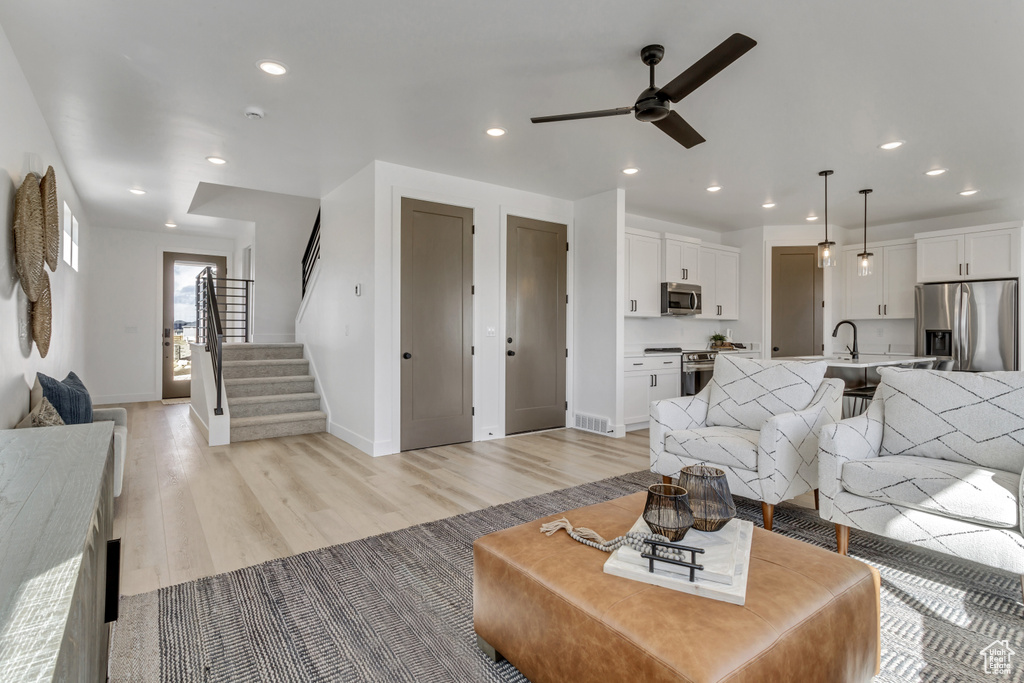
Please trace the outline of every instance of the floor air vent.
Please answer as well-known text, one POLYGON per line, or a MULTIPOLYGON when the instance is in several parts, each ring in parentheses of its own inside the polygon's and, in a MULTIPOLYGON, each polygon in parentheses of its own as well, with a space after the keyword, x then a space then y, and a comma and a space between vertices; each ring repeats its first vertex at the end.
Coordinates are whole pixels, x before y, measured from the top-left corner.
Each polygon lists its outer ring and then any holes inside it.
POLYGON ((575 428, 600 434, 605 435, 609 433, 608 424, 608 419, 579 413, 575 413, 575 428))

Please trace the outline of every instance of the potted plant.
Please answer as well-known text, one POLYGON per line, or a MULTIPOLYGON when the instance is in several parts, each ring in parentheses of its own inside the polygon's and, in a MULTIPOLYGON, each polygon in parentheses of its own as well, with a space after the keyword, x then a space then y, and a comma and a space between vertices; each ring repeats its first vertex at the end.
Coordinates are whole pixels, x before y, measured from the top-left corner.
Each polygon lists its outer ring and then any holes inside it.
POLYGON ((710 347, 713 349, 732 348, 732 345, 724 334, 716 332, 710 336, 710 347))

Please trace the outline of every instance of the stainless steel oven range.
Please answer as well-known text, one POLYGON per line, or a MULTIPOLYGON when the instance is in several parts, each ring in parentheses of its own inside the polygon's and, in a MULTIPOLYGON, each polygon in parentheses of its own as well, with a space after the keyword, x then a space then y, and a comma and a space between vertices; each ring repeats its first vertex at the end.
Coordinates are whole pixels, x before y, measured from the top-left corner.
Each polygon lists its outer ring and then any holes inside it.
POLYGON ((706 386, 712 377, 715 359, 717 355, 717 351, 701 351, 699 352, 687 352, 682 355, 682 396, 689 396, 695 395, 706 386))

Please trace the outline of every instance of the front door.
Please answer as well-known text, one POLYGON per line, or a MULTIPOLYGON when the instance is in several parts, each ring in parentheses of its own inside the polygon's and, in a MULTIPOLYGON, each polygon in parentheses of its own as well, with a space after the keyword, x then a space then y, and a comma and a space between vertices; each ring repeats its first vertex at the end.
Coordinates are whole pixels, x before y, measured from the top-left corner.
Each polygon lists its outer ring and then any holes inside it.
POLYGON ((472 343, 473 213, 471 209, 403 198, 401 213, 401 451, 471 441, 473 436, 472 343))
POLYGON ((196 340, 196 307, 195 286, 196 276, 207 266, 215 267, 215 276, 227 277, 226 257, 217 256, 164 252, 163 302, 163 324, 161 338, 163 366, 162 395, 164 399, 189 397, 191 393, 191 344, 196 340))
POLYGON ((566 414, 566 262, 567 226, 524 218, 509 216, 507 220, 506 357, 506 435, 565 426, 566 414))
POLYGON ((771 329, 772 343, 772 357, 781 357, 821 355, 823 351, 823 269, 818 267, 816 247, 810 246, 795 247, 772 247, 771 329))

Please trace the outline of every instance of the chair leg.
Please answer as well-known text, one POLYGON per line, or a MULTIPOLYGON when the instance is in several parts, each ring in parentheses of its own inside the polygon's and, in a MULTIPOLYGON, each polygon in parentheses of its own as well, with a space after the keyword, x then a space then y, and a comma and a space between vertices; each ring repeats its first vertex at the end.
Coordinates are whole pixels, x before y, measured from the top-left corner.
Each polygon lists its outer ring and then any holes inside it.
POLYGON ((662 475, 662 480, 663 484, 672 485, 673 481, 671 476, 662 475))
POLYGON ((848 526, 836 523, 835 525, 837 542, 837 553, 844 556, 848 554, 849 538, 849 528, 848 526))
POLYGON ((764 529, 768 531, 772 531, 773 521, 774 505, 763 502, 761 504, 762 508, 763 522, 764 529))
POLYGON ((819 491, 817 488, 813 490, 814 504, 815 511, 820 509, 819 504, 819 491))

